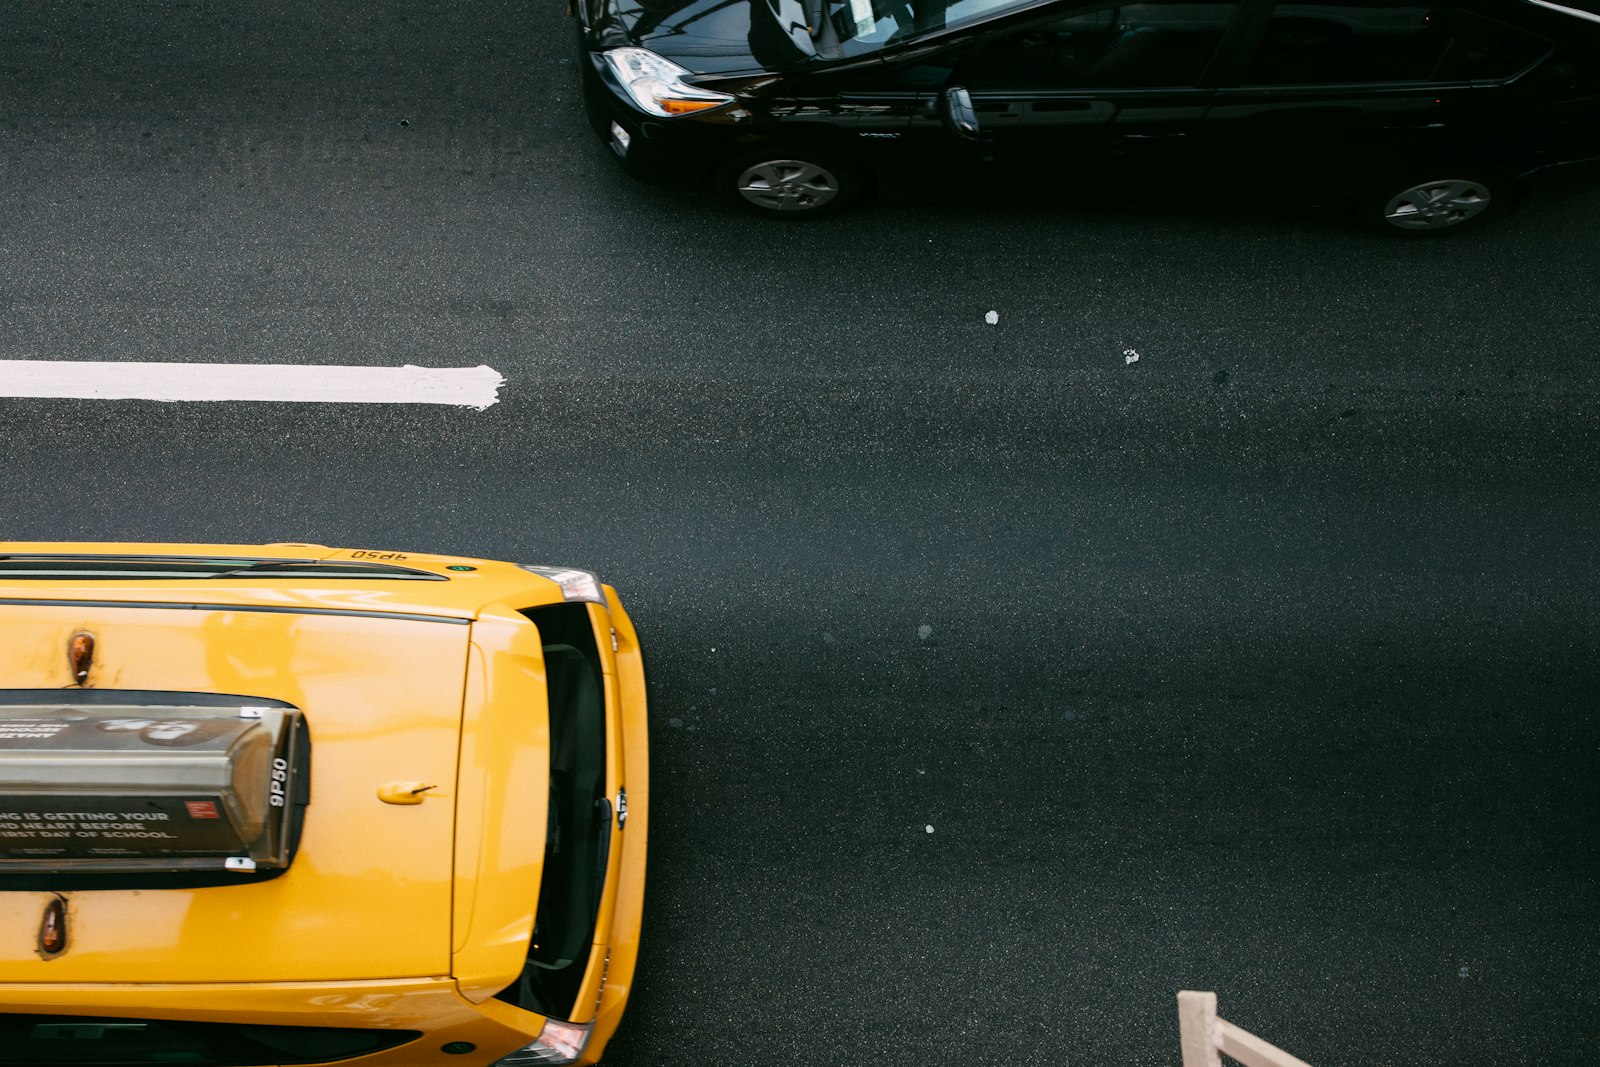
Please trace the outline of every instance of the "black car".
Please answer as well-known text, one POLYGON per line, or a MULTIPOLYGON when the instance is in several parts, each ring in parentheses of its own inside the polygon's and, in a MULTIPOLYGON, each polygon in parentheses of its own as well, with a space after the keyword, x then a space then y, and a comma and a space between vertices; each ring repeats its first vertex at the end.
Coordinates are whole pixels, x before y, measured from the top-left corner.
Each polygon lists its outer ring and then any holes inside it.
POLYGON ((1068 199, 1115 197, 1151 204, 1349 202, 1379 226, 1401 234, 1443 233, 1488 217, 1540 184, 1585 188, 1600 169, 1600 0, 1453 0, 1448 6, 1416 0, 1159 0, 1130 4, 1040 0, 574 0, 587 108, 597 131, 633 175, 720 192, 760 212, 792 218, 835 211, 869 192, 913 198, 1068 199))

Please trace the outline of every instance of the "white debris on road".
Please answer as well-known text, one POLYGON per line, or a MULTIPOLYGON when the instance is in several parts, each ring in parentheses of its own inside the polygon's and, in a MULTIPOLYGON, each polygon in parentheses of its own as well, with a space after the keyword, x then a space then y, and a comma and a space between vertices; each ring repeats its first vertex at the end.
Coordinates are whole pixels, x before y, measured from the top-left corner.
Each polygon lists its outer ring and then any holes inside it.
POLYGON ((1141 358, 1139 353, 1131 347, 1123 349, 1123 353, 1125 360, 1125 366, 1136 362, 1141 358))
POLYGON ((985 315, 985 320, 988 325, 996 325, 999 320, 998 312, 994 310, 990 310, 985 315))

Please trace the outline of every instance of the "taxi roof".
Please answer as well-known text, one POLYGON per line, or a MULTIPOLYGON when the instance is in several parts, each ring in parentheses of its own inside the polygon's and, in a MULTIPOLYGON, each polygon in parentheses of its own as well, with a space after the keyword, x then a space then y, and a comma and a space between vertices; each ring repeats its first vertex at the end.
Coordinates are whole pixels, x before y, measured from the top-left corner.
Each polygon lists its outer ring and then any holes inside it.
POLYGON ((510 598, 520 607, 564 600, 558 583, 508 564, 476 559, 307 545, 229 545, 0 543, 0 686, 48 695, 74 683, 67 649, 77 633, 94 634, 93 665, 86 684, 106 692, 235 694, 284 702, 302 710, 311 740, 311 787, 298 854, 283 875, 263 882, 194 888, 84 890, 68 894, 72 949, 56 958, 41 959, 34 941, 51 892, 0 892, 0 983, 336 981, 447 975, 451 972, 458 760, 484 657, 474 652, 472 621, 510 598), (308 577, 306 571, 150 576, 49 576, 80 561, 151 560, 326 560, 392 565, 439 576, 437 580, 394 577, 308 577), (397 782, 430 784, 424 803, 383 803, 382 790, 397 782))

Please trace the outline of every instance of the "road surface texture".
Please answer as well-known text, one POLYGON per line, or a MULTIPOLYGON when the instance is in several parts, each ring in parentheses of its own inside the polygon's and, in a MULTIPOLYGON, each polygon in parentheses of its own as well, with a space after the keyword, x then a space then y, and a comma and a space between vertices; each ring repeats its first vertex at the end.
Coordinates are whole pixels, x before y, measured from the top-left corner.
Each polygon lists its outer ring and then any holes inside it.
POLYGON ((558 4, 375 4, 20 4, 0 41, 0 358, 496 368, 507 380, 494 407, 0 399, 0 535, 15 539, 300 540, 592 566, 625 594, 652 668, 653 806, 647 944, 629 1016, 606 1062, 616 1067, 1176 1065, 1176 991, 1216 990, 1222 1015, 1320 1066, 1592 1063, 1600 1026, 1600 491, 1600 196, 1534 208, 1483 232, 1418 243, 1365 234, 1337 214, 881 205, 810 225, 780 225, 628 180, 584 124, 568 23, 558 4))

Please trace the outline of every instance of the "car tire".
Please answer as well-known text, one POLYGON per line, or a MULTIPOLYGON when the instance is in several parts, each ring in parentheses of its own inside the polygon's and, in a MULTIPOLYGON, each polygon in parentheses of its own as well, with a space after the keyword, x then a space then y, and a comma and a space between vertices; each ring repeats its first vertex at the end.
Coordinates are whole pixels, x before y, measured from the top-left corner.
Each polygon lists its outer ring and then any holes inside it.
POLYGON ((1368 224, 1394 236, 1413 238, 1443 235, 1478 226, 1487 220, 1499 217, 1508 207, 1512 193, 1511 184, 1498 177, 1482 173, 1444 168, 1437 172, 1441 176, 1418 180, 1392 182, 1377 189, 1364 200, 1362 211, 1368 224))
POLYGON ((833 214, 855 202, 866 192, 867 180, 862 168, 844 159, 810 150, 778 147, 761 152, 742 155, 721 164, 713 175, 714 186, 720 194, 763 216, 788 219, 809 219, 833 214))

